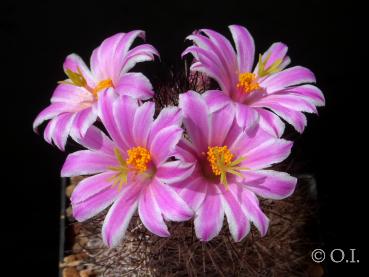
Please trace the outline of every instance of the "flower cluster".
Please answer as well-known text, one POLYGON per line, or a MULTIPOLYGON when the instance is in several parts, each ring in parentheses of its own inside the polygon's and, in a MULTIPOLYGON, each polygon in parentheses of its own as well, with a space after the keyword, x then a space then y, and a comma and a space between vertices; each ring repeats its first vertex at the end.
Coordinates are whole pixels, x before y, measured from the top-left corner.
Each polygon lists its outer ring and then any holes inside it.
POLYGON ((251 221, 263 236, 267 233, 269 220, 260 208, 258 197, 273 199, 283 199, 293 193, 297 180, 289 174, 267 169, 289 157, 293 143, 282 138, 284 127, 282 119, 293 126, 298 132, 302 132, 306 124, 305 112, 317 113, 317 106, 323 106, 325 101, 322 92, 314 85, 315 77, 311 71, 301 66, 286 68, 290 62, 287 52, 287 46, 282 43, 274 43, 264 54, 260 54, 254 67, 255 49, 253 39, 246 28, 233 24, 230 28, 235 45, 235 49, 228 39, 213 30, 205 29, 197 31, 187 38, 194 43, 184 51, 183 55, 191 54, 194 58, 190 70, 200 72, 218 83, 220 89, 207 91, 202 94, 190 90, 179 95, 179 107, 166 107, 154 118, 155 104, 151 99, 154 93, 150 80, 139 72, 129 72, 137 62, 152 61, 159 54, 153 46, 143 43, 131 49, 133 42, 140 36, 143 40, 146 34, 142 31, 120 33, 106 39, 91 55, 90 70, 78 55, 72 54, 67 57, 63 66, 67 79, 59 82, 51 99, 51 104, 38 115, 34 122, 34 130, 43 122, 49 120, 44 132, 44 139, 64 151, 68 136, 85 148, 68 156, 60 173, 64 177, 87 175, 76 187, 71 197, 74 218, 80 221, 87 220, 109 207, 102 229, 103 240, 110 247, 117 245, 123 237, 133 214, 137 212, 145 227, 158 236, 166 237, 170 235, 165 221, 184 221, 193 218, 196 235, 201 241, 208 241, 218 235, 226 217, 232 238, 239 242, 249 233, 251 221), (96 120, 102 123, 104 131, 97 127, 96 120))

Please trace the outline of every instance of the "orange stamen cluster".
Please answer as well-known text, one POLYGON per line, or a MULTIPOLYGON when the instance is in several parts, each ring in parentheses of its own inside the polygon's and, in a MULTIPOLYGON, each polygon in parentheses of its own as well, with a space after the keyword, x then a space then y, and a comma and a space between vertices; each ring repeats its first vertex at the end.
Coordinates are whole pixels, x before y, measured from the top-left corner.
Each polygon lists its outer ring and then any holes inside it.
POLYGON ((227 166, 232 163, 231 162, 233 158, 233 154, 229 151, 227 146, 221 146, 223 147, 218 146, 210 147, 209 145, 207 155, 207 159, 209 162, 212 170, 214 174, 218 176, 221 175, 224 170, 223 166, 227 166))
POLYGON ((260 89, 260 87, 257 81, 257 78, 255 74, 248 72, 244 73, 239 74, 239 81, 237 85, 237 88, 241 89, 243 93, 247 93, 246 94, 250 93, 255 90, 260 89))
POLYGON ((141 173, 147 170, 148 163, 151 161, 151 157, 150 153, 146 148, 139 146, 138 147, 134 147, 130 149, 127 151, 128 155, 128 157, 126 161, 127 165, 131 165, 134 169, 141 173))

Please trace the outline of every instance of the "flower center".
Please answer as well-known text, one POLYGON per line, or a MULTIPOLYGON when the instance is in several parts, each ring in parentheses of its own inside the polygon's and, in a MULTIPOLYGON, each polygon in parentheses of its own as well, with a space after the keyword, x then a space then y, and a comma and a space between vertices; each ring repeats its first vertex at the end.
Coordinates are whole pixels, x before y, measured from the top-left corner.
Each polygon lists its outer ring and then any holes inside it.
POLYGON ((80 69, 78 68, 77 67, 77 72, 75 72, 69 69, 66 69, 65 72, 68 77, 71 81, 59 81, 58 83, 68 84, 80 87, 83 87, 89 91, 94 97, 96 100, 98 97, 98 93, 102 90, 110 87, 114 87, 111 79, 108 79, 100 81, 95 87, 96 88, 91 88, 87 83, 87 82, 80 69))
POLYGON ((214 147, 208 147, 207 158, 210 164, 212 170, 214 174, 218 176, 221 175, 222 169, 223 167, 228 165, 230 164, 232 159, 233 159, 233 154, 228 150, 227 146, 216 146, 214 147))
POLYGON ((227 173, 229 173, 242 177, 242 174, 238 171, 248 169, 243 167, 238 166, 244 159, 244 157, 241 157, 233 161, 234 155, 235 154, 231 153, 227 146, 216 146, 210 147, 209 145, 207 153, 207 159, 210 165, 212 171, 215 176, 220 176, 220 182, 227 187, 228 183, 227 182, 227 173))
POLYGON ((131 165, 134 169, 140 173, 144 172, 147 170, 148 164, 151 160, 151 156, 149 151, 145 148, 140 146, 136 147, 133 147, 127 151, 128 155, 128 157, 126 161, 128 165, 131 165))
POLYGON ((242 92, 246 94, 250 93, 255 90, 260 89, 259 83, 257 82, 257 78, 255 74, 248 72, 244 73, 239 74, 239 81, 237 84, 237 88, 241 89, 242 92))

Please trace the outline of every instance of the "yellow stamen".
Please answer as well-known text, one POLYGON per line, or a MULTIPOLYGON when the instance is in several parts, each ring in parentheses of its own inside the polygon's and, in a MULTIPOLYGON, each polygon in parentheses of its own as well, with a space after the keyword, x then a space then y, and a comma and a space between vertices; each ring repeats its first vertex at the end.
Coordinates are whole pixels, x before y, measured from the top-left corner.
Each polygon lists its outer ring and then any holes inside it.
POLYGON ((97 98, 98 96, 98 92, 99 92, 104 89, 111 87, 113 87, 113 83, 111 79, 105 79, 107 80, 100 81, 97 85, 93 90, 92 92, 95 97, 97 98))
POLYGON ((255 74, 248 72, 244 73, 239 74, 239 81, 237 85, 237 88, 239 88, 243 91, 242 92, 247 94, 250 93, 255 90, 260 89, 260 87, 257 81, 257 78, 255 74))
POLYGON ((282 70, 280 66, 283 60, 281 59, 277 59, 270 65, 266 69, 266 65, 271 55, 271 53, 269 53, 266 57, 264 61, 261 54, 259 54, 258 67, 258 76, 259 78, 263 77, 267 75, 273 74, 282 70))
POLYGON ((112 187, 118 185, 118 191, 120 191, 123 185, 127 183, 128 169, 126 161, 123 158, 121 153, 118 148, 114 148, 114 152, 117 159, 119 163, 119 166, 112 166, 107 168, 111 170, 117 172, 113 177, 109 178, 108 182, 109 181, 113 181, 113 183, 112 187))
POLYGON ((62 81, 57 82, 63 84, 68 84, 77 86, 81 87, 85 87, 87 86, 87 82, 84 77, 79 68, 77 68, 77 72, 73 72, 72 70, 68 69, 65 70, 66 75, 67 75, 70 80, 69 82, 68 80, 62 81))
POLYGON ((127 164, 132 166, 132 167, 140 173, 144 172, 147 170, 147 166, 150 161, 151 161, 151 157, 150 153, 146 148, 139 146, 138 147, 134 147, 128 150, 128 158, 126 161, 127 164))
POLYGON ((68 84, 80 87, 83 87, 89 91, 95 98, 96 100, 98 97, 98 93, 102 90, 110 87, 114 87, 113 84, 112 80, 110 79, 103 80, 98 83, 95 88, 92 88, 88 86, 87 82, 79 68, 77 68, 77 72, 75 72, 69 69, 66 69, 65 72, 69 79, 69 80, 60 81, 57 83, 62 84, 68 84))
POLYGON ((227 187, 228 183, 227 182, 226 174, 228 173, 236 175, 242 177, 242 174, 238 171, 242 170, 246 170, 247 168, 236 166, 244 160, 244 157, 241 157, 233 161, 234 156, 229 150, 227 146, 218 146, 210 147, 209 145, 207 153, 207 160, 209 161, 212 171, 216 176, 220 176, 220 182, 227 187))

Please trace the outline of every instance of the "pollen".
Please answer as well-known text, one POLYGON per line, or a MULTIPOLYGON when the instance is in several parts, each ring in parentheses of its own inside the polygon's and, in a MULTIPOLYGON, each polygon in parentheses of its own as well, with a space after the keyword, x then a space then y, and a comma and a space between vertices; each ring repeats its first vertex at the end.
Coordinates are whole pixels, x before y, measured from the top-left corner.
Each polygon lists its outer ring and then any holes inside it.
POLYGON ((231 162, 233 158, 233 155, 229 150, 227 146, 216 146, 214 147, 208 147, 207 158, 210 164, 212 170, 215 175, 219 176, 224 171, 224 167, 228 166, 231 162))
POLYGON ((151 156, 149 151, 145 148, 140 146, 136 147, 133 147, 127 151, 128 155, 128 157, 126 161, 127 165, 131 166, 136 170, 141 173, 146 171, 148 166, 148 164, 151 160, 151 156))
POLYGON ((110 87, 113 87, 113 83, 111 79, 105 79, 107 80, 100 81, 93 90, 92 93, 96 98, 98 97, 98 93, 102 90, 110 87))
POLYGON ((247 94, 250 93, 255 90, 260 89, 260 87, 257 81, 257 78, 255 74, 248 72, 244 73, 239 74, 239 81, 237 85, 237 88, 240 88, 242 92, 247 94))

